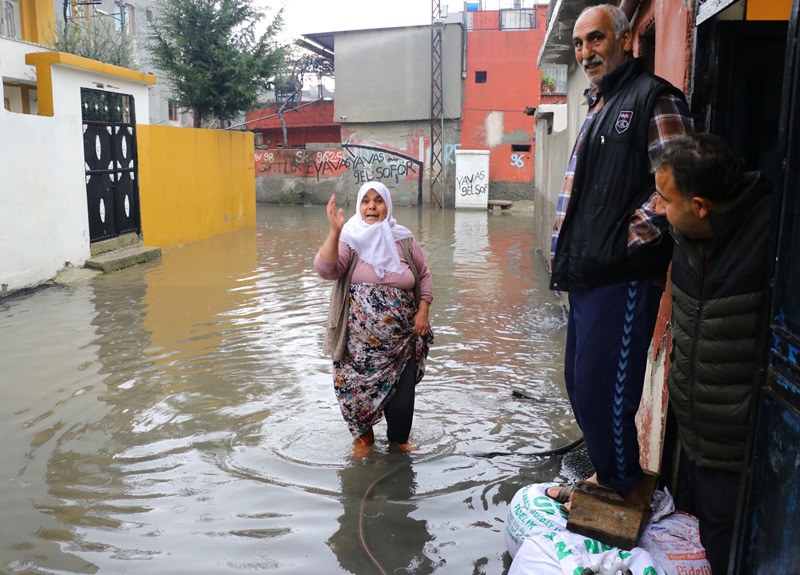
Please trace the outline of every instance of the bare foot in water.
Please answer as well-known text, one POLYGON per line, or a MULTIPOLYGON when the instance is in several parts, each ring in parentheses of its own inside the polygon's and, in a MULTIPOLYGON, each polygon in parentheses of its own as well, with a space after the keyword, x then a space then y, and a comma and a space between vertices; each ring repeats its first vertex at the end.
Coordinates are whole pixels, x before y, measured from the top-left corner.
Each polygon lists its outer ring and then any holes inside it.
POLYGON ((371 453, 374 443, 374 434, 372 428, 371 428, 359 437, 355 439, 353 446, 353 457, 357 459, 361 459, 367 456, 371 453))
POLYGON ((403 452, 411 452, 419 450, 419 445, 410 441, 406 442, 408 443, 395 444, 398 449, 403 452))
POLYGON ((355 440, 353 447, 353 457, 357 459, 362 459, 368 456, 371 452, 373 448, 373 444, 368 444, 364 442, 363 443, 360 438, 355 440))

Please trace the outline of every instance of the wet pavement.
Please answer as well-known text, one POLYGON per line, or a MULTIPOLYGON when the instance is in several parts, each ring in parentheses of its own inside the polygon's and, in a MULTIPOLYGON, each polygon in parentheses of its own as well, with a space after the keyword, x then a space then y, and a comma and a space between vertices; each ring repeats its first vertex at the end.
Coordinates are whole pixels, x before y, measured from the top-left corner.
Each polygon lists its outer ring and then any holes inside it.
POLYGON ((29 574, 115 573, 206 574, 269 572, 284 574, 501 574, 511 565, 503 540, 506 504, 521 486, 537 481, 570 478, 570 466, 557 458, 535 458, 529 454, 572 442, 578 435, 563 389, 561 358, 565 333, 562 309, 547 286, 547 275, 532 238, 533 219, 530 213, 397 208, 394 217, 414 232, 427 255, 435 283, 431 320, 435 336, 425 379, 419 384, 412 438, 422 449, 409 455, 390 450, 379 423, 375 451, 363 461, 352 460, 350 435, 341 419, 332 388, 330 362, 321 352, 330 283, 315 275, 311 259, 328 231, 324 207, 259 206, 257 227, 163 252, 163 261, 0 300, 0 344, 2 464, 0 475, 0 573, 29 574), (513 396, 514 389, 536 398, 530 401, 513 396))

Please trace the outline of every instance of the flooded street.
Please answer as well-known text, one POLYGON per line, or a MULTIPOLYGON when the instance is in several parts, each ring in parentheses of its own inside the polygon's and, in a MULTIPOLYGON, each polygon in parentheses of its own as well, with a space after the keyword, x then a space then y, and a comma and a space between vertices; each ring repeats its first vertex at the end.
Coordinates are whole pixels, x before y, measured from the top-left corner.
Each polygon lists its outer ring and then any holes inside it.
POLYGON ((2 466, 0 473, 0 574, 215 574, 269 572, 284 574, 502 574, 510 565, 503 538, 506 504, 521 486, 570 474, 561 461, 524 455, 564 445, 579 437, 563 388, 561 361, 565 330, 561 307, 548 289, 546 272, 532 242, 533 216, 527 213, 395 208, 395 218, 414 232, 428 258, 435 286, 431 320, 435 336, 425 379, 417 387, 417 408, 411 437, 422 449, 409 455, 389 450, 383 422, 376 427, 376 449, 363 461, 352 460, 352 439, 341 417, 333 391, 330 360, 321 353, 330 284, 316 275, 311 260, 329 230, 324 207, 258 205, 258 226, 165 252, 161 261, 66 286, 54 286, 0 301, 0 343, 2 466), (536 397, 535 401, 513 397, 514 389, 536 397))

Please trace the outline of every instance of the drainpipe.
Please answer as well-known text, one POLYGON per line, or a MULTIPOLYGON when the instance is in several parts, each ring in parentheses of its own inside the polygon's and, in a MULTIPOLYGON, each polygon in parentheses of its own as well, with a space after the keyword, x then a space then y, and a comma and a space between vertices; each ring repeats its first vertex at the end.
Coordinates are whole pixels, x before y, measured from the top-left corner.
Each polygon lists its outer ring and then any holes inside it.
POLYGON ((620 0, 619 4, 619 8, 623 11, 630 23, 639 6, 642 0, 620 0))

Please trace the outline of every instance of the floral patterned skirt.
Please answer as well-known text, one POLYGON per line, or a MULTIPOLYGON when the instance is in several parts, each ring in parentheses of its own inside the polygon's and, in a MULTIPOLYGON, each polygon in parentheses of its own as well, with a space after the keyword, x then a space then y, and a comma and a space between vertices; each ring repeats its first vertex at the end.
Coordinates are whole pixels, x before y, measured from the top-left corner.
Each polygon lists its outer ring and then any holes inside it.
POLYGON ((350 286, 347 344, 346 356, 340 361, 333 361, 334 389, 344 419, 354 437, 359 437, 382 418, 383 410, 394 393, 396 385, 409 359, 415 354, 417 361, 416 383, 422 379, 425 369, 425 363, 433 335, 419 336, 414 333, 413 315, 418 311, 411 294, 398 288, 373 283, 355 283, 350 286))

